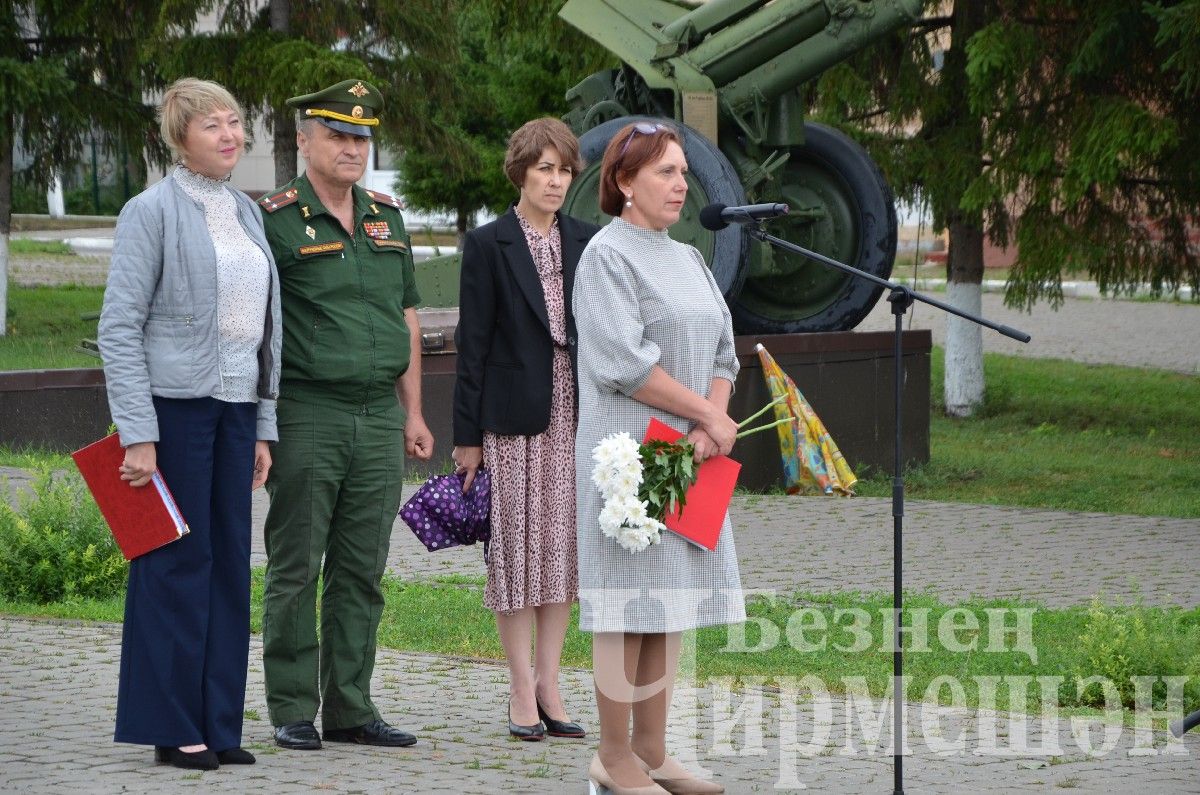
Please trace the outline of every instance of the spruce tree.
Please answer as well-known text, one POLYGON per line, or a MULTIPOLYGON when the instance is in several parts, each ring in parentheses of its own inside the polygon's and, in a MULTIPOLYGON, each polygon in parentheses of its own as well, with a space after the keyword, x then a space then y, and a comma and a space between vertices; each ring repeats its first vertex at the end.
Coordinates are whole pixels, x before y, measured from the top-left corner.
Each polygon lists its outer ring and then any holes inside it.
MULTIPOLYGON (((810 93, 816 115, 858 136, 881 165, 900 198, 929 207, 935 227, 949 231, 950 245, 947 272, 950 301, 969 310, 978 305, 984 239, 1019 249, 1004 298, 1009 305, 1028 308, 1041 299, 1060 304, 1064 274, 1086 273, 1111 294, 1149 283, 1155 292, 1200 286, 1200 253, 1188 238, 1200 209, 1200 127, 1196 102, 1200 87, 1200 1, 1146 3, 1139 0, 955 0, 928 2, 925 21, 825 74, 810 93)), ((952 324, 947 327, 946 405, 950 413, 971 414, 983 398, 982 349, 952 324)))

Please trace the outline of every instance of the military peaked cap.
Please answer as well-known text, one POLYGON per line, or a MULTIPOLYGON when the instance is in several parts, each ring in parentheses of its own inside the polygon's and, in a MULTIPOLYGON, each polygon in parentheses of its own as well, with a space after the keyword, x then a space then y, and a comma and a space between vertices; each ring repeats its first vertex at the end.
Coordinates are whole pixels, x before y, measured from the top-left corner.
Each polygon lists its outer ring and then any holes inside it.
POLYGON ((361 80, 350 79, 316 92, 291 98, 286 101, 287 105, 297 109, 302 116, 315 119, 329 128, 348 134, 372 137, 372 128, 379 124, 378 113, 384 105, 382 94, 371 84, 361 80))

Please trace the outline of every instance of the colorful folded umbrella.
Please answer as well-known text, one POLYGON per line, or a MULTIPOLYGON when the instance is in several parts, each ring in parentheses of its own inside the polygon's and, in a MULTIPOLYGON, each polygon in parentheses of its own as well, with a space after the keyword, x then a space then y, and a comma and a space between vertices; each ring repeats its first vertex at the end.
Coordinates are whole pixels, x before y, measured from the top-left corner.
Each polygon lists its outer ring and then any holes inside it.
POLYGON ((400 509, 399 515, 430 552, 460 545, 469 545, 490 540, 490 473, 485 470, 478 470, 469 492, 463 493, 465 473, 431 476, 400 509))
POLYGON ((853 488, 857 480, 829 433, 801 392, 764 347, 760 344, 756 347, 768 388, 773 398, 785 395, 787 400, 775 405, 774 410, 777 419, 793 418, 793 422, 782 424, 776 427, 780 441, 786 491, 791 494, 815 491, 824 494, 853 495, 853 488))

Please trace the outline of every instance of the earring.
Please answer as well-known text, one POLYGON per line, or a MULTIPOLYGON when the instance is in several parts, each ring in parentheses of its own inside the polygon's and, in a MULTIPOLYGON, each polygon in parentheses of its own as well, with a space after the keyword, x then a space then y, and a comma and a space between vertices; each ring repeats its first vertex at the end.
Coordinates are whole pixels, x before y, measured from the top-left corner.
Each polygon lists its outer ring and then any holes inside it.
POLYGON ((632 207, 632 194, 628 194, 625 203, 625 207, 630 208, 632 207))

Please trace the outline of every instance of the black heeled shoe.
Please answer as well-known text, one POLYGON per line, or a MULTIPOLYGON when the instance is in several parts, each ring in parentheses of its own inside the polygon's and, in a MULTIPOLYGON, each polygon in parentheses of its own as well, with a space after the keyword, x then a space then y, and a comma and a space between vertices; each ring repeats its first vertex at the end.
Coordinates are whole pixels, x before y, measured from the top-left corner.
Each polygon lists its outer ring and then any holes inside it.
POLYGON ((209 749, 195 752, 184 752, 176 747, 155 746, 155 760, 159 763, 168 763, 178 768, 197 770, 218 770, 220 765, 217 755, 209 749))
POLYGON ((530 725, 523 725, 515 724, 511 718, 511 703, 508 709, 508 730, 511 736, 515 737, 523 741, 532 742, 544 740, 546 735, 544 725, 540 722, 530 725))
POLYGON ((567 721, 559 721, 550 717, 539 702, 535 702, 537 706, 538 714, 545 727, 546 734, 553 737, 570 738, 581 738, 586 736, 586 732, 578 723, 567 721))

